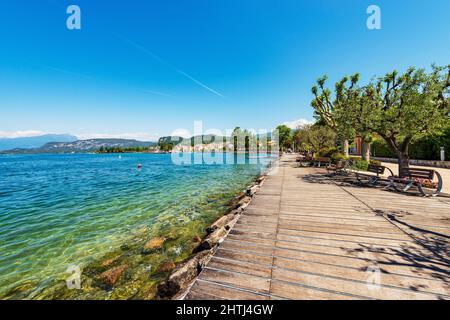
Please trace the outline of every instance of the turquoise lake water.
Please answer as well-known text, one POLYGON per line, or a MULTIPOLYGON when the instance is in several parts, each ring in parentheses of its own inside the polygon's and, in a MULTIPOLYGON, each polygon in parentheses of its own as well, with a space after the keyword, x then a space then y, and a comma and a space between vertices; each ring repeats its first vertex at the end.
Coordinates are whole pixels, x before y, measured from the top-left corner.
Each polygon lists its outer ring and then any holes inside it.
MULTIPOLYGON (((270 159, 262 156, 258 164, 174 165, 169 154, 77 154, 71 155, 10 155, 0 156, 0 297, 25 298, 36 298, 49 287, 60 284, 69 265, 85 266, 128 243, 140 243, 153 235, 164 234, 165 230, 177 233, 174 238, 180 239, 167 244, 164 253, 166 259, 177 260, 177 256, 193 249, 186 239, 192 234, 183 234, 183 227, 189 228, 198 233, 208 224, 215 220, 231 198, 250 183, 266 166, 270 159)), ((134 258, 132 273, 129 279, 135 279, 137 287, 144 271, 153 269, 150 264, 161 257, 142 257, 138 254, 128 254, 134 258), (139 269, 146 262, 146 269, 139 269)), ((111 290, 105 293, 93 285, 94 298, 114 298, 111 290)), ((243 163, 249 156, 232 154, 225 156, 229 163, 236 157, 243 163)), ((88 293, 82 291, 80 297, 89 298, 88 293)), ((132 294, 124 290, 123 297, 127 298, 132 294)))

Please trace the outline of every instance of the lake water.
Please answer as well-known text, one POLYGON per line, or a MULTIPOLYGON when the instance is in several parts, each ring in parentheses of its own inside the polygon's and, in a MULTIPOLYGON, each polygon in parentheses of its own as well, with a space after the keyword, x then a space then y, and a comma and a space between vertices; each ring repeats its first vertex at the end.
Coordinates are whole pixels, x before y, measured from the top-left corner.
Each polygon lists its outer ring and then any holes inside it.
MULTIPOLYGON (((70 155, 12 155, 0 156, 0 298, 70 299, 81 298, 104 299, 151 298, 156 284, 167 275, 156 273, 158 266, 167 260, 178 262, 186 258, 195 246, 194 236, 205 236, 204 229, 226 210, 228 201, 254 180, 271 160, 266 157, 261 157, 258 164, 174 165, 169 154, 76 154, 70 155), (98 275, 105 270, 110 263, 98 263, 106 259, 113 261, 112 265, 127 265, 127 272, 114 287, 104 287, 98 281, 98 275), (83 272, 81 290, 69 290, 66 286, 67 270, 69 266, 79 267, 83 272), (163 251, 148 255, 141 253, 143 243, 157 236, 167 237, 163 251)), ((248 155, 225 155, 229 163, 237 158, 244 163, 248 155)))

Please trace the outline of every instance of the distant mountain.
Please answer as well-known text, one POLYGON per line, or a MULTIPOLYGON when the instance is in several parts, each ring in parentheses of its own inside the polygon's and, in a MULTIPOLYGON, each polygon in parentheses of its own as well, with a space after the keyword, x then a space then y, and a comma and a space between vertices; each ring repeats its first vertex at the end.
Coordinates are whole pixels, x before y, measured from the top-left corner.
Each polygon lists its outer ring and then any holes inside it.
POLYGON ((157 146, 157 142, 145 142, 128 139, 89 139, 87 140, 79 140, 71 142, 50 142, 43 145, 42 147, 29 149, 18 148, 1 152, 2 153, 23 154, 46 153, 80 153, 93 152, 99 150, 101 147, 106 148, 120 148, 143 147, 157 146))
POLYGON ((72 142, 77 140, 77 137, 67 134, 46 134, 44 135, 31 137, 9 138, 0 138, 0 151, 21 148, 38 148, 46 144, 46 143, 58 141, 59 142, 72 142))

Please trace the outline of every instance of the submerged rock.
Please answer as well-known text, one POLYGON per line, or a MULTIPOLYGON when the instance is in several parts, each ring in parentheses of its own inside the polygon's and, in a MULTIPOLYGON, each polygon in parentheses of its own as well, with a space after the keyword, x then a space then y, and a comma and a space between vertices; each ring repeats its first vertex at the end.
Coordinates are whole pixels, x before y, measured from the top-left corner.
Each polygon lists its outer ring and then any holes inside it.
POLYGON ((172 271, 176 266, 174 262, 170 260, 164 262, 158 267, 157 272, 163 273, 172 271))
POLYGON ((107 259, 101 262, 100 265, 102 267, 107 267, 114 263, 115 262, 117 258, 109 258, 111 259, 107 259))
POLYGON ((100 274, 99 278, 106 284, 110 285, 114 285, 123 273, 127 268, 129 266, 125 265, 121 265, 107 270, 101 274, 100 274))
POLYGON ((162 250, 166 239, 162 237, 157 237, 148 241, 144 246, 142 250, 142 253, 145 254, 149 254, 156 251, 160 251, 162 250))
POLYGON ((130 249, 129 245, 125 244, 124 244, 120 246, 120 248, 122 251, 126 251, 130 249))

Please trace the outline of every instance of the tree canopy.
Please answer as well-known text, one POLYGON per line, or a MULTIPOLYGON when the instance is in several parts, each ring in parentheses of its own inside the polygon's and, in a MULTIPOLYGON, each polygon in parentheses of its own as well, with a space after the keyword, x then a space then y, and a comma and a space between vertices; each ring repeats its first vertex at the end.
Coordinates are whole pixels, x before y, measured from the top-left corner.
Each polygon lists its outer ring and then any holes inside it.
POLYGON ((441 67, 433 65, 428 73, 425 69, 410 68, 400 75, 396 70, 361 87, 358 83, 360 77, 357 73, 349 77, 345 77, 336 83, 334 93, 324 86, 328 77, 324 76, 317 80, 317 84, 312 87, 314 98, 311 102, 316 118, 333 130, 342 138, 347 139, 356 134, 360 135, 366 143, 370 143, 374 135, 383 138, 399 160, 399 169, 408 166, 409 160, 408 148, 412 142, 425 136, 438 134, 450 126, 450 105, 449 101, 450 91, 450 66, 441 67))

